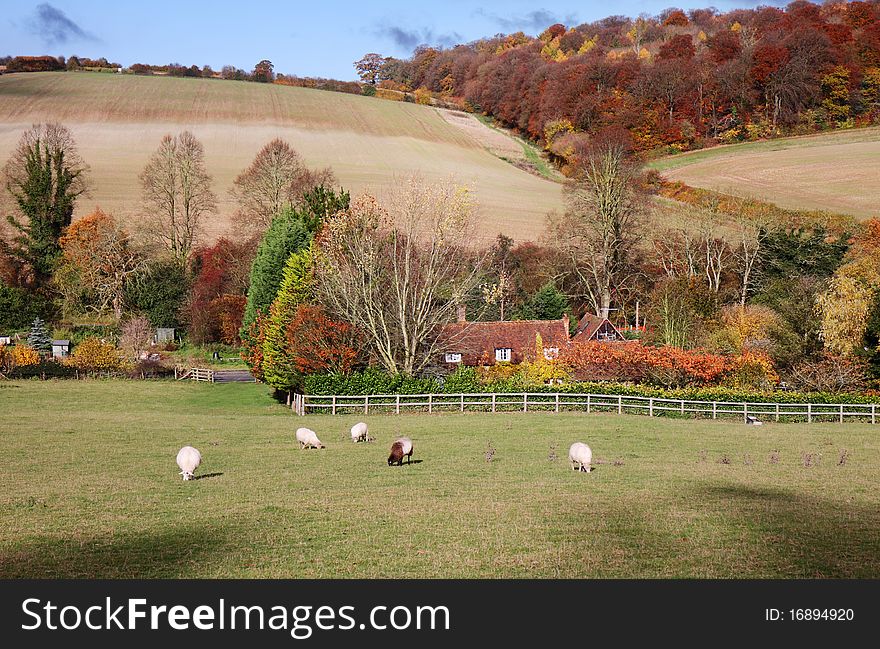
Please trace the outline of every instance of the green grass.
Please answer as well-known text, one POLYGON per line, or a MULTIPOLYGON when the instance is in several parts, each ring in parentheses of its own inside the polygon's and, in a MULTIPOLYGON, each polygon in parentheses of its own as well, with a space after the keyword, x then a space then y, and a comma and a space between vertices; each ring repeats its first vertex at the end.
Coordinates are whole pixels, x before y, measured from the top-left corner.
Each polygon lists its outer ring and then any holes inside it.
POLYGON ((114 381, 0 382, 0 577, 880 577, 880 443, 877 429, 863 424, 766 425, 758 429, 735 423, 604 415, 498 414, 367 416, 376 443, 355 445, 346 439, 348 429, 361 415, 296 417, 269 397, 266 386, 114 381), (589 442, 598 458, 623 464, 601 464, 590 474, 571 472, 566 463, 568 445, 577 439, 589 442), (205 458, 197 481, 182 482, 173 459, 183 444, 198 446, 205 458), (384 463, 391 440, 400 433, 414 438, 414 465, 388 468, 384 463), (299 452, 292 435, 300 424, 315 428, 327 449, 299 452), (818 466, 803 467, 803 453, 821 454, 818 466), (498 453, 490 464, 483 457, 490 439, 498 453), (849 450, 848 463, 838 466, 840 450, 849 450), (547 458, 551 445, 556 445, 557 461, 547 458), (779 463, 768 461, 773 450, 779 450, 779 463))

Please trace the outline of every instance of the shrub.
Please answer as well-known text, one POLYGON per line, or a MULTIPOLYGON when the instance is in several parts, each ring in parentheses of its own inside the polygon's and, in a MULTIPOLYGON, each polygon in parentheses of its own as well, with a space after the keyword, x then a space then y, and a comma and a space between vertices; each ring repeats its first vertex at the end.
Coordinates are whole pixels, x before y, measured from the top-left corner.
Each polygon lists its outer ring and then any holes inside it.
POLYGON ((0 372, 7 375, 11 374, 16 368, 40 364, 41 359, 40 354, 34 349, 26 345, 6 346, 0 344, 0 372))
POLYGON ((120 358, 119 350, 111 343, 105 342, 97 338, 90 338, 85 340, 76 347, 70 357, 66 361, 67 365, 87 373, 115 373, 127 370, 129 366, 120 358))

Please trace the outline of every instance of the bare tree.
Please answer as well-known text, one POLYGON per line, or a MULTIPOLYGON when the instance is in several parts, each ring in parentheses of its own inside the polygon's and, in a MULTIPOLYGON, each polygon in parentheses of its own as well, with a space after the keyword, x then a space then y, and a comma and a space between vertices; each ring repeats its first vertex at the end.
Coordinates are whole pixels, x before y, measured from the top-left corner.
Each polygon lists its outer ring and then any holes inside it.
POLYGON ((136 360, 148 349, 153 335, 153 329, 149 320, 143 316, 136 316, 123 323, 121 328, 120 347, 126 354, 130 358, 136 360))
POLYGON ((474 290, 482 263, 465 245, 471 241, 472 203, 467 190, 450 184, 427 186, 419 177, 413 177, 394 192, 385 208, 369 195, 361 196, 346 210, 329 219, 322 231, 316 267, 316 282, 319 298, 334 315, 350 322, 364 333, 379 361, 388 372, 412 375, 424 368, 438 352, 437 337, 443 325, 455 319, 457 305, 466 293, 474 290))
POLYGON ((277 214, 290 205, 295 205, 306 191, 321 184, 331 186, 337 181, 330 167, 313 171, 308 169, 297 152, 284 140, 275 138, 264 146, 257 155, 251 165, 236 178, 231 193, 239 205, 235 216, 239 223, 252 233, 262 233, 277 214))
POLYGON ((166 135, 140 175, 143 192, 143 200, 150 227, 149 234, 181 264, 185 263, 198 239, 204 217, 216 212, 216 197, 211 188, 211 178, 205 167, 204 148, 191 132, 185 131, 176 136, 166 135))
POLYGON ((621 138, 610 137, 601 140, 584 153, 577 177, 566 186, 567 212, 561 217, 550 216, 550 233, 556 247, 568 262, 568 273, 599 316, 607 317, 614 295, 620 295, 631 287, 638 273, 631 261, 640 236, 644 210, 639 181, 642 168, 628 155, 628 147, 621 138))

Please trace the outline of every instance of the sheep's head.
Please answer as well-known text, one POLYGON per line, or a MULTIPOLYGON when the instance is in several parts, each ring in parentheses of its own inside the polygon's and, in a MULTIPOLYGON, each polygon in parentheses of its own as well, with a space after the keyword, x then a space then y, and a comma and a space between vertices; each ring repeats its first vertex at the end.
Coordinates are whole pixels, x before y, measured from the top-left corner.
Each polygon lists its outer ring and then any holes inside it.
POLYGON ((193 473, 188 471, 181 471, 180 473, 183 477, 184 482, 185 481, 194 479, 193 478, 193 473))

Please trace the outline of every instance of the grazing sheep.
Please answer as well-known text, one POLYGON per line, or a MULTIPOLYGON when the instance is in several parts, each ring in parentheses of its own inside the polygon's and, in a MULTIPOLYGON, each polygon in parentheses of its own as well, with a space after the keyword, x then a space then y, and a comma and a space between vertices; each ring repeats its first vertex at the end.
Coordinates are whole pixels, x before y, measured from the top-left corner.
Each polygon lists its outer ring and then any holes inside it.
POLYGON ((178 467, 181 469, 180 473, 185 481, 193 479, 193 474, 200 465, 201 461, 201 455, 198 450, 191 446, 185 446, 179 450, 176 460, 178 467))
POLYGON ((580 442, 576 442, 571 445, 569 452, 569 459, 572 464, 572 469, 587 472, 591 472, 592 454, 590 447, 580 442))
POLYGON ((351 435, 352 441, 356 443, 361 441, 365 442, 368 441, 368 429, 367 424, 363 422, 360 422, 351 427, 351 435))
POLYGON ((314 431, 303 427, 296 430, 296 440, 301 444, 301 450, 308 448, 317 448, 315 449, 325 448, 325 444, 321 443, 314 431))
POLYGON ((390 466, 396 463, 398 466, 402 465, 403 457, 407 457, 408 464, 411 463, 411 459, 413 450, 412 440, 408 438, 404 437, 397 440, 392 444, 391 451, 388 460, 388 465, 390 466))

